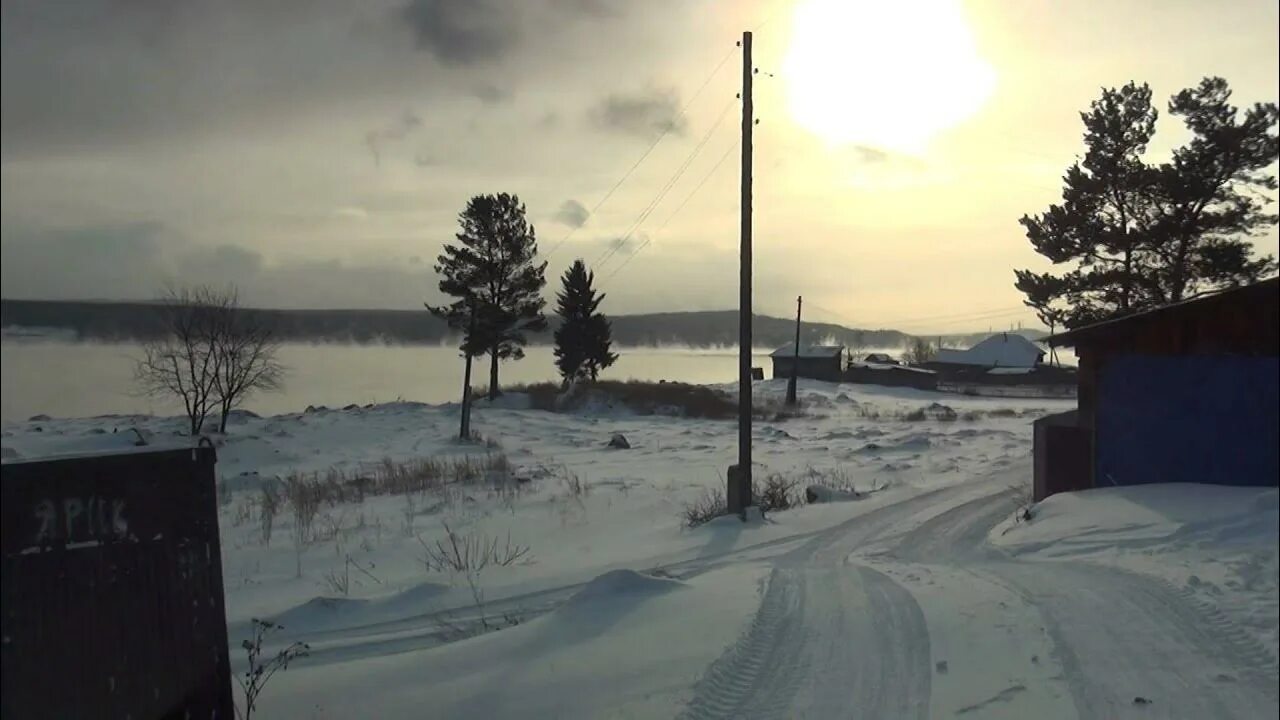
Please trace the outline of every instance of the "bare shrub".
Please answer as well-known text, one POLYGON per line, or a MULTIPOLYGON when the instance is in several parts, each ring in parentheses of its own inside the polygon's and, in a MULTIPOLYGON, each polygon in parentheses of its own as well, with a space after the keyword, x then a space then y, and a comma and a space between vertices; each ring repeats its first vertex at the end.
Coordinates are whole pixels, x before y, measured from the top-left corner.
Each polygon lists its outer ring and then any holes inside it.
MULTIPOLYGON (((380 585, 384 583, 370 571, 376 567, 372 562, 367 569, 349 554, 344 557, 344 563, 341 570, 334 568, 324 574, 322 578, 326 586, 331 592, 340 593, 344 596, 348 596, 352 580, 351 569, 355 569, 365 577, 380 585)), ((355 581, 359 583, 359 576, 355 581)))
POLYGON ((253 629, 252 639, 243 640, 241 646, 247 653, 248 667, 243 678, 236 676, 242 691, 244 708, 240 716, 246 720, 251 720, 259 697, 270 679, 277 671, 287 669, 289 663, 298 658, 309 655, 309 645, 301 642, 294 642, 270 657, 264 658, 262 654, 264 638, 267 634, 284 627, 270 621, 253 618, 251 621, 253 629))
POLYGON ((273 529, 274 520, 279 510, 281 500, 274 490, 265 484, 261 489, 258 504, 259 519, 262 545, 269 545, 273 529))
POLYGON ((418 541, 423 547, 424 553, 420 560, 428 571, 447 572, 454 576, 462 576, 467 584, 480 617, 481 625, 488 630, 489 625, 484 608, 484 595, 481 583, 481 573, 488 567, 507 567, 520 562, 526 562, 530 552, 529 546, 514 544, 509 532, 503 542, 496 536, 488 536, 478 531, 471 531, 464 535, 454 531, 446 522, 442 522, 446 536, 429 543, 419 536, 418 541))
POLYGON ((590 494, 590 485, 566 466, 562 466, 562 477, 569 497, 580 502, 590 494))
POLYGON ((323 486, 312 478, 296 473, 286 477, 283 485, 285 498, 291 506, 293 515, 293 536, 296 559, 296 575, 301 578, 302 570, 302 553, 313 537, 312 526, 321 503, 323 486))
POLYGON ((238 502, 233 505, 232 510, 231 523, 233 527, 239 527, 249 522, 253 517, 254 506, 257 502, 256 498, 250 495, 240 497, 238 502))
POLYGON ((916 409, 902 415, 902 419, 905 421, 914 422, 919 422, 927 419, 927 415, 923 409, 916 409))
POLYGON ((418 541, 424 547, 423 564, 429 571, 459 573, 479 572, 490 566, 506 567, 525 559, 531 550, 528 546, 513 544, 509 532, 500 545, 500 538, 475 531, 463 535, 453 530, 446 522, 442 522, 446 537, 429 543, 418 536, 418 541))
POLYGON ((1009 489, 1011 498, 1014 505, 1014 512, 1015 522, 1030 522, 1034 516, 1034 505, 1033 492, 1029 482, 1011 484, 1009 489))
POLYGON ((802 505, 805 499, 799 488, 800 482, 797 478, 774 473, 767 476, 762 486, 758 481, 753 482, 753 495, 755 502, 761 511, 765 513, 790 509, 802 505))
POLYGON ((692 528, 697 527, 718 517, 723 516, 729 513, 726 499, 724 493, 719 487, 706 490, 695 502, 684 504, 683 515, 686 527, 692 528))

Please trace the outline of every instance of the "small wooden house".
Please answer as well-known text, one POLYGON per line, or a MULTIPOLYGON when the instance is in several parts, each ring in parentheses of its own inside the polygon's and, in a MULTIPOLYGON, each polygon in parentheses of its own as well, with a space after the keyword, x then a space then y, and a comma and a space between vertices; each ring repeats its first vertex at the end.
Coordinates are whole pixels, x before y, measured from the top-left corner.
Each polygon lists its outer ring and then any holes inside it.
MULTIPOLYGON (((822 380, 838 383, 841 379, 845 346, 833 345, 802 345, 798 355, 798 377, 822 380)), ((789 379, 792 375, 793 363, 797 362, 797 356, 794 344, 789 344, 776 350, 770 355, 773 366, 773 377, 779 379, 789 379)))

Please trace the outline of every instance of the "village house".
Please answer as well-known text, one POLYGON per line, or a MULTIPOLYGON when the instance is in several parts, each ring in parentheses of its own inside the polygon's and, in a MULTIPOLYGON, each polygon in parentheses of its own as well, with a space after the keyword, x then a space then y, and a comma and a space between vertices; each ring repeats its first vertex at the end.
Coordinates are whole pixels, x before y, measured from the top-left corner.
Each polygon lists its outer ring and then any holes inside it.
MULTIPOLYGON (((835 382, 839 382, 843 371, 844 345, 801 345, 798 357, 798 377, 835 382)), ((794 344, 789 344, 774 351, 770 356, 772 361, 774 378, 789 379, 792 375, 792 368, 797 358, 794 344)))

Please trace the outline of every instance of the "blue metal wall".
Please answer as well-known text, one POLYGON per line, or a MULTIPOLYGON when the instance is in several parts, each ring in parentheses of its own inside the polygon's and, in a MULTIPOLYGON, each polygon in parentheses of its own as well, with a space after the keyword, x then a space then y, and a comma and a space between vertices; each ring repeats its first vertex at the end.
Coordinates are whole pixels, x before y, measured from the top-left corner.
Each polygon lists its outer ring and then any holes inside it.
POLYGON ((1194 482, 1233 485, 1277 486, 1280 473, 1278 458, 1280 389, 1280 360, 1274 357, 1120 355, 1107 360, 1101 375, 1096 419, 1095 484, 1099 487, 1165 482, 1194 482))

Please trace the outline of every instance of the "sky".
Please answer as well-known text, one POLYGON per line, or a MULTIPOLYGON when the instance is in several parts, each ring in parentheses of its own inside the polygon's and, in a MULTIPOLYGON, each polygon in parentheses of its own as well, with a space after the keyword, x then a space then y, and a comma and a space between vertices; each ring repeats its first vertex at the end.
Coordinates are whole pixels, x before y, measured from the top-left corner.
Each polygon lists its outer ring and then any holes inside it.
MULTIPOLYGON (((996 329, 1036 323, 1012 285, 1014 268, 1047 269, 1016 221, 1058 199, 1062 173, 1082 149, 1079 115, 1104 87, 1148 81, 1162 113, 1149 157, 1159 160, 1187 138, 1177 122, 1162 116, 1168 96, 1210 74, 1227 78, 1240 105, 1277 100, 1279 52, 1275 0, 1057 2, 1049 0, 740 0, 190 0, 4 0, 0 33, 3 121, 0 155, 0 277, 5 298, 147 299, 167 284, 235 284, 247 305, 294 308, 418 308, 441 299, 432 265, 457 228, 457 214, 475 193, 512 192, 526 204, 548 267, 548 296, 575 257, 595 268, 608 313, 725 309, 737 306, 741 31, 754 31, 754 309, 787 317, 802 294, 808 320, 921 332, 996 329)), ((1275 228, 1256 241, 1261 252, 1277 252, 1275 228)))

